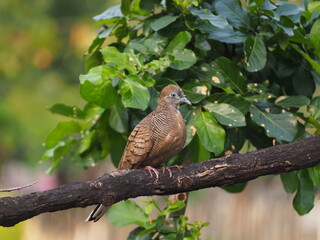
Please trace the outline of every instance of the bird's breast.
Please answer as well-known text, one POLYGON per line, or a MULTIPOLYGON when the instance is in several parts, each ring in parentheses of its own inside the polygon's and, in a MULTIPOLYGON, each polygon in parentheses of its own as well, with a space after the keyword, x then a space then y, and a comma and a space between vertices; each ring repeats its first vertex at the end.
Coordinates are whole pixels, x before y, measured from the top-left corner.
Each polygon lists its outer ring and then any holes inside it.
POLYGON ((152 125, 152 137, 154 145, 147 159, 143 164, 144 165, 158 166, 172 157, 181 151, 185 143, 186 137, 186 133, 184 121, 181 114, 178 110, 175 110, 164 114, 157 115, 152 125))
POLYGON ((176 131, 175 129, 176 136, 179 140, 183 141, 183 146, 185 142, 186 132, 184 120, 180 112, 177 109, 177 112, 175 113, 176 117, 175 115, 176 121, 176 131))

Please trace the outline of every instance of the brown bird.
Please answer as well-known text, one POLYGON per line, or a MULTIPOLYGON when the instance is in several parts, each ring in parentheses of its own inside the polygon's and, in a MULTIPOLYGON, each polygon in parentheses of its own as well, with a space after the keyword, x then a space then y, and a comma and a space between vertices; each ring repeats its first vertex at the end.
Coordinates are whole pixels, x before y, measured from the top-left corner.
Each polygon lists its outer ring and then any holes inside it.
MULTIPOLYGON (((167 85, 161 92, 157 108, 149 114, 134 128, 129 137, 124 151, 118 167, 119 170, 124 169, 130 169, 143 168, 148 169, 149 173, 154 172, 158 179, 158 171, 153 167, 158 167, 182 150, 186 140, 186 132, 184 120, 179 110, 177 110, 177 105, 183 103, 191 104, 184 94, 180 87, 175 85, 167 85)), ((99 204, 90 214, 86 220, 87 221, 97 221, 104 215, 108 208, 109 207, 99 204)), ((171 176, 171 172, 168 168, 170 174, 171 176)))

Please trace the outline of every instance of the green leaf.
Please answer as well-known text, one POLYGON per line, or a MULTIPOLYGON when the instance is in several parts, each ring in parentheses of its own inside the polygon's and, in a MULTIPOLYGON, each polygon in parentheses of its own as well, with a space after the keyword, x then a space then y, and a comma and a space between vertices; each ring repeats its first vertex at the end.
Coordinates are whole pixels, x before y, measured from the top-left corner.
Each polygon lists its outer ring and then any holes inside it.
POLYGON ((118 166, 127 142, 127 139, 122 135, 110 129, 109 134, 110 138, 112 141, 112 146, 110 149, 110 153, 112 162, 115 168, 116 167, 118 166))
POLYGON ((101 65, 103 62, 103 58, 101 53, 98 49, 96 50, 90 55, 86 58, 85 63, 85 67, 87 73, 91 68, 92 68, 96 66, 101 65))
POLYGON ((308 38, 307 37, 305 33, 300 30, 302 29, 294 29, 294 35, 289 37, 284 34, 282 34, 282 38, 281 36, 279 43, 280 44, 284 47, 283 49, 284 51, 287 47, 289 43, 288 39, 289 40, 293 42, 304 44, 306 44, 310 45, 310 39, 308 38))
POLYGON ((149 222, 149 218, 148 216, 141 207, 134 202, 130 200, 126 200, 128 201, 122 201, 115 204, 109 209, 107 217, 110 223, 118 227, 121 227, 126 226, 131 224, 135 224, 142 227, 145 226, 145 222, 149 222))
POLYGON ((226 136, 224 129, 219 125, 211 114, 207 112, 203 112, 198 115, 196 120, 195 125, 197 132, 197 133, 202 144, 208 151, 213 152, 216 156, 222 153, 224 149, 224 145, 226 136))
POLYGON ((172 53, 169 54, 174 57, 174 61, 172 63, 171 68, 178 69, 176 70, 181 70, 186 69, 190 67, 197 62, 197 60, 196 56, 193 51, 192 51, 188 49, 184 49, 181 51, 177 50, 173 50, 172 53))
POLYGON ((136 71, 135 67, 133 65, 129 59, 128 55, 124 53, 119 52, 116 47, 111 46, 109 46, 100 50, 103 56, 104 61, 108 63, 112 63, 118 70, 126 69, 127 70, 131 73, 135 73, 136 71))
POLYGON ((286 173, 280 175, 282 183, 286 192, 290 193, 294 193, 298 188, 299 184, 299 180, 298 175, 296 171, 292 172, 286 173))
POLYGON ((315 83, 319 85, 320 85, 320 73, 319 75, 316 71, 312 70, 314 71, 311 71, 311 74, 315 83))
POLYGON ((307 214, 314 206, 314 196, 313 185, 312 181, 309 176, 308 173, 307 169, 304 169, 300 171, 300 179, 299 183, 298 190, 293 200, 293 206, 300 216, 301 215, 307 214))
POLYGON ((147 50, 147 53, 155 54, 159 54, 163 52, 167 44, 167 38, 161 35, 156 32, 146 39, 144 40, 143 45, 147 50))
POLYGON ((281 21, 281 17, 286 16, 293 16, 299 14, 301 11, 300 7, 291 3, 283 1, 280 1, 275 4, 279 7, 275 10, 275 17, 278 21, 280 19, 281 21))
POLYGON ((226 93, 224 92, 222 93, 217 93, 210 95, 209 100, 210 102, 217 103, 226 103, 231 105, 238 109, 245 115, 248 111, 250 103, 247 101, 242 97, 239 95, 226 93))
POLYGON ((120 5, 117 5, 109 8, 104 12, 103 13, 98 15, 93 18, 96 21, 98 21, 112 19, 116 18, 123 17, 123 14, 122 14, 120 5))
POLYGON ((198 103, 210 95, 211 86, 207 83, 196 82, 192 81, 194 82, 189 82, 183 85, 183 91, 186 95, 187 99, 193 103, 193 104, 198 103))
POLYGON ((225 16, 234 27, 244 27, 248 29, 252 29, 251 24, 251 20, 247 12, 242 7, 240 1, 236 0, 220 0, 216 2, 215 7, 218 14, 222 16, 225 16))
POLYGON ((256 37, 247 39, 244 44, 245 62, 245 69, 250 72, 255 72, 260 70, 263 69, 266 63, 267 57, 266 48, 264 42, 261 37, 257 36, 256 37))
POLYGON ((97 105, 90 102, 88 102, 85 106, 83 110, 83 111, 85 115, 85 120, 87 120, 91 121, 102 115, 101 114, 106 110, 97 105))
POLYGON ((320 64, 316 61, 311 58, 309 54, 301 50, 299 46, 295 44, 291 43, 290 45, 301 55, 309 62, 316 71, 316 72, 320 74, 320 64))
POLYGON ((205 161, 210 159, 210 152, 204 148, 204 147, 201 143, 198 136, 195 136, 191 142, 190 144, 189 153, 191 160, 193 163, 198 162, 205 161))
POLYGON ((43 157, 43 161, 51 157, 52 161, 51 165, 46 171, 47 174, 51 175, 62 159, 67 153, 69 151, 70 147, 75 141, 75 139, 74 138, 70 138, 66 141, 61 141, 53 148, 46 151, 43 157))
POLYGON ((211 49, 211 47, 208 41, 207 40, 206 36, 205 36, 201 34, 196 34, 195 37, 195 47, 201 50, 206 51, 210 51, 211 49))
POLYGON ((65 116, 79 119, 83 119, 84 117, 84 112, 77 107, 75 106, 66 106, 68 105, 57 103, 59 104, 55 104, 52 106, 47 108, 50 112, 58 114, 65 116))
POLYGON ((52 148, 48 149, 46 149, 42 156, 41 160, 44 160, 45 161, 49 159, 53 159, 54 155, 54 153, 55 149, 56 149, 61 146, 64 146, 65 144, 65 142, 63 141, 59 141, 57 145, 56 143, 56 146, 52 148))
POLYGON ((128 124, 129 116, 128 112, 119 101, 110 109, 109 122, 110 126, 115 130, 120 133, 124 133, 128 131, 128 124))
POLYGON ((311 104, 310 103, 310 99, 304 96, 282 96, 278 98, 277 98, 275 102, 275 104, 283 108, 299 108, 303 106, 311 104))
POLYGON ((229 43, 233 44, 242 43, 247 39, 247 35, 246 34, 239 31, 234 30, 229 24, 228 27, 224 28, 212 27, 212 28, 208 36, 208 39, 212 39, 217 41, 225 43, 229 43))
POLYGON ((213 114, 213 116, 222 124, 231 127, 239 127, 244 126, 246 125, 245 118, 241 111, 231 105, 224 103, 217 104, 209 103, 203 106, 207 111, 208 111, 213 114))
MULTIPOLYGON (((183 237, 185 233, 181 232, 180 231, 179 235, 176 233, 171 233, 159 234, 159 240, 175 240, 179 239, 188 240, 187 238, 182 238, 182 235, 183 237)), ((170 227, 173 229, 173 232, 177 231, 172 227, 170 227)), ((164 225, 168 228, 171 228, 167 225, 164 225)), ((211 239, 206 239, 209 240, 211 239)), ((165 224, 164 222, 163 224, 165 224)))
POLYGON ((233 185, 235 186, 224 187, 223 189, 228 192, 231 193, 238 193, 243 191, 247 185, 247 183, 240 183, 242 184, 233 185))
POLYGON ((97 37, 96 37, 91 44, 88 49, 88 52, 86 53, 90 54, 97 48, 102 47, 100 46, 104 43, 105 39, 97 37))
POLYGON ((132 40, 127 44, 126 49, 131 49, 129 50, 125 50, 129 52, 131 50, 135 50, 141 53, 147 53, 147 48, 144 46, 143 46, 141 42, 134 40, 132 40))
POLYGON ((311 12, 320 11, 320 1, 311 1, 313 2, 309 2, 308 5, 308 11, 311 12))
POLYGON ((89 102, 92 102, 104 108, 109 108, 116 103, 117 95, 116 91, 112 85, 111 80, 115 76, 114 69, 111 67, 106 65, 102 65, 90 69, 87 75, 80 75, 80 83, 81 81, 80 89, 80 93, 83 98, 89 102))
POLYGON ((279 141, 286 141, 290 142, 294 140, 298 130, 297 124, 297 120, 295 118, 292 114, 287 112, 283 112, 279 114, 273 114, 264 112, 255 106, 253 104, 250 108, 251 116, 252 120, 257 124, 265 129, 267 136, 275 138, 279 141))
POLYGON ((136 16, 140 17, 138 19, 142 17, 142 16, 146 16, 150 14, 152 12, 146 11, 142 8, 141 9, 141 4, 139 3, 143 0, 136 0, 132 2, 131 14, 132 16, 136 16))
POLYGON ((93 130, 91 131, 87 134, 85 134, 83 138, 81 140, 81 144, 79 149, 79 153, 81 154, 88 150, 90 147, 96 136, 96 132, 97 131, 93 130))
POLYGON ((270 0, 267 1, 263 0, 252 0, 254 1, 251 0, 248 2, 252 4, 253 2, 258 6, 260 7, 264 2, 269 3, 268 1, 270 0))
POLYGON ((308 110, 313 118, 316 120, 320 121, 320 96, 316 96, 318 97, 313 98, 309 106, 308 105, 308 110))
POLYGON ((79 122, 75 121, 71 121, 59 122, 55 128, 50 132, 46 139, 45 144, 45 148, 48 149, 55 147, 60 141, 61 140, 67 136, 72 133, 80 133, 81 129, 79 122))
POLYGON ((209 23, 198 23, 193 26, 200 30, 203 34, 208 34, 208 39, 213 39, 220 42, 227 43, 242 43, 246 40, 249 35, 233 29, 231 25, 227 25, 226 27, 222 28, 217 27, 212 25, 209 23))
POLYGON ((129 108, 127 107, 134 108, 144 110, 147 108, 150 100, 150 94, 147 88, 143 86, 143 82, 138 76, 134 75, 128 75, 126 79, 124 79, 121 85, 121 88, 120 93, 122 96, 122 102, 124 106, 124 107, 129 108))
MULTIPOLYGON (((320 57, 320 19, 317 19, 314 23, 311 29, 310 34, 310 40, 314 48, 314 54, 315 52, 319 59, 320 57)), ((319 12, 320 10, 320 3, 319 5, 319 12)))
POLYGON ((182 31, 177 34, 169 44, 166 50, 168 52, 176 50, 180 50, 180 51, 184 49, 186 45, 190 42, 192 37, 190 33, 186 31, 182 31))
POLYGON ((140 8, 144 10, 145 11, 152 11, 156 6, 160 4, 161 0, 141 0, 140 3, 140 8))
POLYGON ((188 111, 188 112, 185 117, 186 125, 186 136, 187 134, 185 146, 187 146, 189 144, 196 134, 195 122, 197 117, 199 113, 199 109, 198 108, 188 111))
POLYGON ((136 228, 130 232, 128 237, 127 240, 151 240, 153 236, 156 233, 154 232, 147 232, 146 233, 145 228, 141 227, 137 227, 139 228, 136 228))
POLYGON ((189 8, 189 9, 192 14, 199 17, 200 19, 204 20, 208 20, 212 25, 217 27, 220 28, 225 28, 229 24, 226 19, 223 15, 215 15, 210 11, 207 9, 198 9, 194 7, 189 8))
POLYGON ((157 31, 164 28, 175 21, 176 21, 176 19, 180 16, 173 16, 168 15, 164 16, 155 20, 155 21, 150 24, 151 28, 155 31, 157 31))
POLYGON ((99 118, 96 126, 97 128, 96 132, 97 134, 97 139, 95 143, 94 144, 95 148, 87 152, 89 153, 89 159, 91 158, 99 160, 104 158, 110 153, 111 149, 114 149, 113 143, 116 142, 112 137, 114 136, 112 134, 111 136, 112 129, 110 129, 106 123, 107 121, 107 114, 104 114, 99 118), (90 156, 90 155, 94 155, 92 156, 90 156))
POLYGON ((316 86, 314 80, 313 80, 311 75, 310 72, 300 67, 294 73, 292 77, 292 84, 295 91, 298 95, 303 95, 309 98, 311 98, 314 93, 316 86), (303 81, 300 80, 303 79, 303 81))
POLYGON ((307 169, 310 177, 312 180, 314 185, 318 187, 319 189, 320 185, 320 165, 317 165, 317 166, 310 168, 307 169))
POLYGON ((232 61, 227 58, 223 57, 216 58, 213 64, 213 70, 215 70, 215 76, 212 77, 212 84, 221 84, 228 83, 232 85, 230 86, 241 94, 244 95, 244 94, 246 90, 246 86, 245 84, 246 80, 245 78, 238 68, 232 61))
POLYGON ((168 207, 164 210, 161 213, 161 215, 165 216, 170 213, 179 211, 180 210, 184 208, 185 206, 185 202, 181 201, 175 201, 177 202, 170 203, 168 207))
POLYGON ((122 11, 123 15, 127 16, 125 15, 129 15, 130 11, 131 0, 121 0, 121 13, 122 11))
MULTIPOLYGON (((112 26, 108 27, 105 28, 100 31, 99 30, 98 37, 99 39, 103 39, 104 40, 111 35, 112 31, 117 27, 115 26, 118 26, 120 21, 115 21, 114 19, 109 21, 114 22, 112 26)), ((97 49, 98 52, 101 49, 97 49)), ((98 47, 101 47, 102 43, 101 45, 98 47)), ((101 57, 102 55, 100 51, 101 57)))
POLYGON ((247 138, 247 134, 248 132, 252 133, 249 131, 251 130, 247 131, 247 128, 228 128, 227 130, 227 134, 225 146, 225 152, 238 153, 243 147, 247 138))

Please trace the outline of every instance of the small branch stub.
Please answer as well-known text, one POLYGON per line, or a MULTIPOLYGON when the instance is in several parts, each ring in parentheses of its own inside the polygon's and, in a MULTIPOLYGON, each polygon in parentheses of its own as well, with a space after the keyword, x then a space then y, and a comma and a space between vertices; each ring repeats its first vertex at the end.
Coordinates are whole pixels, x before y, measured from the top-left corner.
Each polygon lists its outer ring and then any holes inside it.
POLYGON ((0 189, 0 192, 5 192, 20 191, 22 189, 27 188, 36 184, 37 183, 39 182, 37 181, 34 182, 23 186, 22 186, 6 189, 0 189))

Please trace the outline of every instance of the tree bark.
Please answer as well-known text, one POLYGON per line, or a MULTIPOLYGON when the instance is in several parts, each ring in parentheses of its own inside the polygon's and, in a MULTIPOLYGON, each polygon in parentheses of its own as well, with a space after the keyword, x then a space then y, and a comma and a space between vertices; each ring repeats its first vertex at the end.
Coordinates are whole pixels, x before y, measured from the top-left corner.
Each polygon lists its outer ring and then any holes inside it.
POLYGON ((0 225, 6 227, 13 226, 20 222, 46 212, 51 212, 78 207, 85 207, 100 203, 107 205, 113 204, 119 201, 140 196, 157 195, 166 195, 212 187, 220 187, 229 186, 249 181, 263 175, 276 174, 302 169, 314 166, 320 163, 320 135, 296 142, 284 145, 279 145, 244 154, 234 154, 227 156, 193 164, 179 168, 175 167, 171 167, 173 175, 170 179, 168 172, 162 173, 161 170, 159 179, 150 176, 149 172, 142 169, 117 171, 105 174, 97 179, 63 185, 55 189, 16 197, 6 197, 0 198, 0 225))

